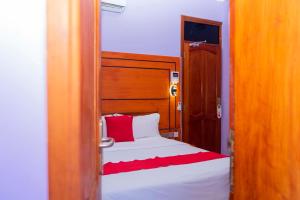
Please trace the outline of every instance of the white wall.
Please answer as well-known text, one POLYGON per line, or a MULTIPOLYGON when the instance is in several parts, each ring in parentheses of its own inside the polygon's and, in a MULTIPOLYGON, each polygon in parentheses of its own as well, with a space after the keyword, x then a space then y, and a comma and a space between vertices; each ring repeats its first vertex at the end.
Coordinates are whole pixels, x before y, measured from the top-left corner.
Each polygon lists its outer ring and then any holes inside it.
POLYGON ((185 15, 215 20, 223 22, 223 49, 222 53, 223 57, 222 80, 222 102, 223 108, 222 131, 222 152, 227 154, 227 144, 229 132, 229 44, 228 11, 228 0, 224 2, 218 2, 214 0, 132 0, 127 0, 128 4, 124 13, 120 14, 106 12, 102 12, 102 44, 103 50, 112 51, 165 55, 176 56, 180 56, 180 20, 181 15, 185 15))
POLYGON ((45 55, 46 41, 46 0, 10 0, 1 2, 0 11, 0 119, 0 199, 7 200, 48 200, 47 147, 46 108, 46 59, 45 55))

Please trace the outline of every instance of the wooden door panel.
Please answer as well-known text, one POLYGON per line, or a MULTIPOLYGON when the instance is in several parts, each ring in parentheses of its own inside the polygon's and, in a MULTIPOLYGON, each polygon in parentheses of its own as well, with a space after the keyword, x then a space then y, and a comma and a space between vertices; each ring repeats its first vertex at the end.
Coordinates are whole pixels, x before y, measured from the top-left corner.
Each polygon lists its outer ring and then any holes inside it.
POLYGON ((65 199, 80 200, 84 199, 95 200, 100 198, 99 183, 99 157, 98 146, 99 142, 98 123, 98 105, 100 101, 98 93, 99 70, 98 66, 99 44, 99 2, 95 0, 52 0, 47 2, 47 16, 48 20, 47 29, 47 56, 48 102, 48 149, 49 171, 49 200, 65 199))
POLYGON ((214 113, 215 115, 216 107, 216 98, 217 100, 216 92, 210 92, 212 91, 216 91, 217 83, 216 69, 217 65, 216 54, 212 53, 208 51, 204 51, 200 48, 199 51, 191 51, 190 56, 190 66, 198 66, 190 69, 191 76, 189 81, 190 87, 190 91, 192 91, 194 97, 190 99, 190 110, 191 114, 198 114, 203 113, 204 115, 214 113))
MULTIPOLYGON (((203 138, 202 135, 198 134, 200 135, 193 134, 189 134, 189 141, 190 141, 189 143, 195 146, 201 145, 201 142, 203 138)), ((194 119, 192 118, 191 120, 191 118, 189 119, 193 122, 189 124, 189 129, 201 133, 203 128, 203 124, 202 126, 203 121, 198 122, 200 121, 199 120, 195 121, 197 123, 193 123, 194 119)))
POLYGON ((231 35, 232 40, 231 47, 232 52, 231 57, 233 66, 234 82, 234 127, 235 131, 234 152, 234 199, 239 200, 254 200, 277 199, 295 200, 300 199, 300 151, 299 145, 300 137, 300 125, 299 121, 300 105, 300 58, 299 54, 300 44, 300 1, 296 0, 281 1, 277 0, 236 0, 231 2, 231 35))
POLYGON ((187 105, 189 109, 190 114, 193 115, 200 115, 200 114, 204 115, 203 104, 204 99, 203 98, 203 86, 202 81, 204 77, 204 73, 202 69, 199 67, 190 67, 191 66, 197 66, 198 63, 202 63, 203 61, 202 57, 198 57, 197 52, 189 55, 189 65, 189 69, 190 69, 188 82, 189 92, 190 90, 194 98, 190 98, 189 105, 187 105), (190 75, 193 74, 193 76, 190 75))
POLYGON ((218 81, 217 80, 217 68, 218 62, 216 58, 217 55, 215 54, 210 54, 208 55, 207 56, 207 64, 205 64, 203 81, 204 88, 205 86, 204 92, 203 99, 204 97, 206 103, 204 105, 205 107, 203 108, 205 113, 208 114, 214 114, 215 117, 216 115, 216 107, 217 101, 216 103, 217 98, 217 94, 216 90, 218 81), (215 91, 216 92, 211 92, 211 91, 215 91))
POLYGON ((221 67, 220 60, 220 47, 215 45, 201 45, 198 47, 190 47, 187 43, 184 48, 185 54, 184 77, 184 131, 184 140, 198 147, 213 151, 220 152, 220 121, 217 117, 217 112, 216 108, 217 104, 217 98, 220 97, 220 76, 219 76, 221 67))
POLYGON ((212 133, 211 135, 207 134, 190 134, 190 144, 194 145, 195 146, 199 146, 203 149, 208 149, 212 151, 218 152, 219 151, 218 146, 218 142, 216 146, 216 140, 219 138, 218 135, 215 135, 217 127, 215 126, 216 122, 213 120, 198 120, 194 118, 191 118, 190 128, 194 131, 200 133, 206 132, 207 133, 212 133), (194 121, 195 123, 192 122, 194 121))

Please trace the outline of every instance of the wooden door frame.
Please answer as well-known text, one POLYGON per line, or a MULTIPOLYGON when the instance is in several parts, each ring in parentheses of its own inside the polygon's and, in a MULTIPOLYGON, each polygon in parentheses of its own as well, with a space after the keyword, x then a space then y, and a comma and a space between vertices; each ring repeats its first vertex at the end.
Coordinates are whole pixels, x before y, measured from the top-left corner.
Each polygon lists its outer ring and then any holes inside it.
POLYGON ((230 200, 234 199, 233 191, 234 193, 234 126, 235 122, 234 115, 235 110, 234 95, 235 95, 234 88, 234 72, 235 68, 234 57, 234 42, 233 38, 235 37, 235 25, 234 21, 235 15, 234 8, 234 4, 231 0, 229 5, 230 13, 230 20, 229 18, 230 26, 230 39, 231 37, 230 44, 230 63, 229 67, 230 72, 229 77, 230 75, 229 82, 229 123, 230 133, 229 138, 230 158, 230 200))
MULTIPOLYGON (((181 51, 182 65, 181 73, 182 71, 181 78, 181 86, 182 90, 181 95, 182 95, 181 100, 182 98, 183 107, 185 107, 185 98, 186 100, 185 94, 185 90, 184 77, 186 77, 185 73, 186 69, 184 69, 184 64, 185 66, 184 60, 186 59, 184 53, 184 42, 185 44, 184 35, 184 23, 187 22, 192 22, 205 24, 217 26, 219 27, 219 44, 216 46, 219 46, 220 50, 220 62, 219 60, 220 66, 220 75, 219 73, 220 81, 220 96, 221 98, 222 75, 222 22, 211 20, 182 15, 181 18, 181 51)), ((182 140, 186 142, 187 134, 186 135, 187 129, 185 125, 184 126, 185 118, 185 112, 184 108, 181 114, 182 114, 182 140)), ((220 127, 220 131, 222 134, 221 125, 220 127)), ((221 145, 221 140, 220 143, 221 145)))
POLYGON ((222 22, 206 19, 194 17, 183 15, 181 15, 181 56, 183 59, 184 45, 184 41, 185 43, 184 36, 184 23, 187 22, 201 23, 204 24, 218 26, 219 28, 219 43, 221 50, 222 48, 222 22))
MULTIPOLYGON (((81 46, 85 41, 81 36, 82 12, 88 11, 88 6, 82 6, 86 2, 83 0, 47 0, 47 70, 48 120, 48 167, 49 199, 82 199, 83 195, 81 188, 82 181, 79 174, 84 170, 80 165, 80 153, 81 149, 80 142, 81 135, 80 126, 81 92, 82 88, 81 83, 81 56, 82 58, 81 46)), ((99 54, 100 49, 99 44, 100 1, 94 0, 89 2, 91 6, 95 9, 94 15, 95 19, 93 25, 96 31, 93 49, 95 54, 94 64, 99 67, 99 54)), ((98 199, 99 195, 97 184, 91 188, 97 196, 92 196, 91 199, 98 199)), ((98 77, 95 77, 96 85, 95 85, 97 92, 99 87, 98 77)), ((99 68, 95 76, 99 76, 99 68)), ((96 108, 97 116, 99 111, 96 108)), ((100 140, 97 135, 96 140, 100 140)), ((97 101, 95 107, 98 107, 97 101)), ((94 173, 98 173, 99 169, 94 173)))

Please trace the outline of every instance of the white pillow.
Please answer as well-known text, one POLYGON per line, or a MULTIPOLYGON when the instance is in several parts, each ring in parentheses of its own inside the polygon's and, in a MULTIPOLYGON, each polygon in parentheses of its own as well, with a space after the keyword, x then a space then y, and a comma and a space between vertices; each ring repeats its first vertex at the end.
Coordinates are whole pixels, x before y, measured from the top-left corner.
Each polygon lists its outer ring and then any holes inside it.
MULTIPOLYGON (((102 138, 108 137, 107 136, 107 127, 105 117, 114 116, 122 116, 122 114, 116 114, 118 113, 114 114, 101 116, 102 124, 102 138)), ((100 131, 101 130, 101 126, 99 126, 100 131)))
POLYGON ((160 115, 157 113, 153 113, 155 114, 151 114, 142 116, 137 116, 133 117, 133 135, 135 139, 141 138, 150 137, 160 136, 159 129, 159 125, 160 115))

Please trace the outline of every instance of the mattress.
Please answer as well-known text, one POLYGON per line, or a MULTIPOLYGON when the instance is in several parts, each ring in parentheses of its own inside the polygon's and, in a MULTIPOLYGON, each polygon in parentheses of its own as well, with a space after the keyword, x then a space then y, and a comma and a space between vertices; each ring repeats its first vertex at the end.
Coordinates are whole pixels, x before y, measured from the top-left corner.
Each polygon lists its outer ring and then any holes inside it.
MULTIPOLYGON (((202 162, 143 170, 107 175, 102 176, 101 184, 102 198, 104 200, 181 200, 225 200, 229 199, 229 180, 230 160, 228 157, 219 159, 202 162)), ((187 144, 158 136, 148 138, 138 139, 133 142, 128 142, 116 143, 114 146, 103 151, 103 163, 124 161, 141 160, 158 156, 163 157, 196 153, 200 151, 206 151, 187 144)))

